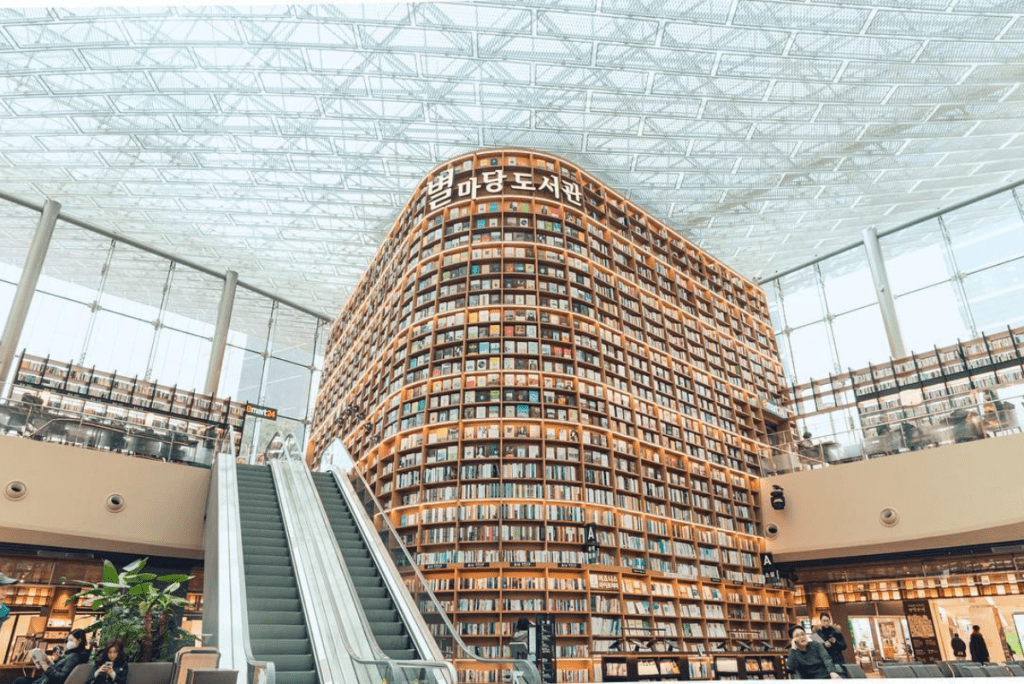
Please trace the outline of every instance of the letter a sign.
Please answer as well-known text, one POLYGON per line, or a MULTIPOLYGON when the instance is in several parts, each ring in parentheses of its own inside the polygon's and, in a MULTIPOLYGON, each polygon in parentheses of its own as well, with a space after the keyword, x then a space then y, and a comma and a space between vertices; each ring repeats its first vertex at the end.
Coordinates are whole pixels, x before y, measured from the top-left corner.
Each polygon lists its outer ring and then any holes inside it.
POLYGON ((766 579, 771 579, 776 580, 780 578, 779 571, 775 565, 772 553, 768 552, 763 552, 761 556, 762 567, 763 573, 766 579))

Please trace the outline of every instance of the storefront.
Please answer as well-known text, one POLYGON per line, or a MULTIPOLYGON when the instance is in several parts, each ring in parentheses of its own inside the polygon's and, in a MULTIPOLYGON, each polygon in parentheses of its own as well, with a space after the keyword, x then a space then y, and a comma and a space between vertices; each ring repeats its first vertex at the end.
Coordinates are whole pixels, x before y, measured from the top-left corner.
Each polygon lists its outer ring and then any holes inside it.
POLYGON ((869 672, 877 669, 878 664, 956 660, 951 643, 954 634, 968 642, 973 625, 978 625, 988 648, 990 661, 998 663, 1024 659, 1021 643, 1024 632, 1024 555, 1011 548, 1003 554, 990 547, 981 550, 961 549, 946 553, 873 560, 845 561, 840 565, 808 564, 792 568, 797 577, 797 613, 806 623, 816 625, 819 613, 828 610, 850 644, 844 655, 847 662, 855 662, 869 672))

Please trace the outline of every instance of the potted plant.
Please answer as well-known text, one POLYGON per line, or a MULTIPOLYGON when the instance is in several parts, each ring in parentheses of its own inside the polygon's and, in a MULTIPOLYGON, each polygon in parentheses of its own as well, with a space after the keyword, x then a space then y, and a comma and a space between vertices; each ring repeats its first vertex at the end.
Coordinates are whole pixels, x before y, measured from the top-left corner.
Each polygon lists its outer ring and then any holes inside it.
POLYGON ((87 628, 87 632, 101 632, 104 643, 116 638, 123 638, 128 659, 134 662, 143 662, 172 660, 178 649, 194 642, 194 636, 179 627, 180 613, 188 603, 186 598, 175 593, 192 577, 181 574, 159 575, 144 571, 148 558, 142 558, 129 563, 119 572, 109 560, 104 560, 103 581, 98 583, 78 582, 87 588, 70 598, 69 602, 84 599, 90 601, 91 608, 102 612, 97 620, 87 628))

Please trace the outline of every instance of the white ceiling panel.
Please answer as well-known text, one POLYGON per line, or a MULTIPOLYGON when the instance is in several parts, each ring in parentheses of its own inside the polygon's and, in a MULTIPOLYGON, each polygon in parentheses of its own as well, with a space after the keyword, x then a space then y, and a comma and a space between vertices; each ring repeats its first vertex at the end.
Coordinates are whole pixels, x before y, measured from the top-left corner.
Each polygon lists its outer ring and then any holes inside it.
MULTIPOLYGON (((865 224, 883 230, 1024 177, 1024 11, 1019 0, 864 0, 855 4, 813 0, 479 0, 358 5, 0 8, 0 189, 37 202, 51 196, 69 213, 218 270, 234 269, 248 282, 332 314, 340 307, 419 180, 445 159, 484 146, 523 146, 556 154, 580 165, 750 277, 767 277, 855 239, 865 224)), ((30 230, 33 221, 4 230, 30 230)))

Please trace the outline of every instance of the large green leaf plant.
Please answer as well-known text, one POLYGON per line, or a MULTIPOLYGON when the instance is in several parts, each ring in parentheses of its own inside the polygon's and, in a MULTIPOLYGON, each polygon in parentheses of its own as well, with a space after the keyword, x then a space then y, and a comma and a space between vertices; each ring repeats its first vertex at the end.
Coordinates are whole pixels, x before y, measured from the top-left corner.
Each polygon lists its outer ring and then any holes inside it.
POLYGON ((103 581, 98 583, 79 582, 87 588, 68 599, 69 603, 82 599, 91 599, 91 606, 102 613, 86 632, 99 632, 104 643, 116 638, 123 638, 128 659, 134 662, 169 661, 180 647, 193 644, 194 636, 179 627, 180 614, 187 602, 186 598, 175 593, 192 577, 181 574, 159 575, 144 571, 147 557, 130 562, 119 572, 109 560, 104 560, 103 581))

